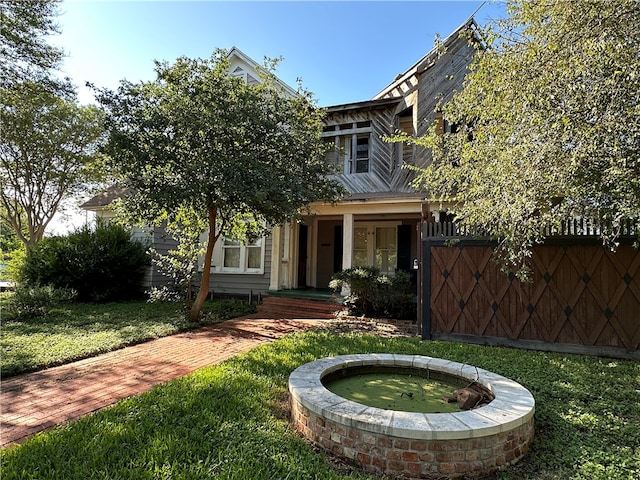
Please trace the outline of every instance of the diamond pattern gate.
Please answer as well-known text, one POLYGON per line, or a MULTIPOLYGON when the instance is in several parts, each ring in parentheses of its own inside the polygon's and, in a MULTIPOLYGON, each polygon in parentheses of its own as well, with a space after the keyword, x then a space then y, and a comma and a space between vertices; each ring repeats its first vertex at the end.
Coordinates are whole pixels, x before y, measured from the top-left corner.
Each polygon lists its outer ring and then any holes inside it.
POLYGON ((534 247, 532 283, 522 283, 512 275, 506 276, 492 260, 492 246, 486 242, 462 240, 453 246, 447 246, 444 239, 426 238, 423 242, 423 265, 422 320, 424 338, 440 338, 475 337, 479 339, 493 339, 498 343, 534 343, 543 342, 548 345, 561 345, 586 347, 585 351, 593 353, 613 351, 625 351, 640 354, 640 252, 629 245, 621 245, 615 253, 598 244, 548 245, 534 247))

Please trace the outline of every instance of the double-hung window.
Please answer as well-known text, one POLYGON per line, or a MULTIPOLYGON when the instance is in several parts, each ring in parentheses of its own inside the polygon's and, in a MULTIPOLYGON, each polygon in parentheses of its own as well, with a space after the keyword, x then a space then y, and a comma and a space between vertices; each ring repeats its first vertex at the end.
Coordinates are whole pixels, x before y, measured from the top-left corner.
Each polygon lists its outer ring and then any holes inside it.
POLYGON ((328 126, 324 128, 323 136, 326 142, 330 144, 326 157, 327 163, 338 166, 345 173, 366 173, 370 171, 371 129, 371 121, 363 121, 361 122, 353 122, 336 125, 328 126))
POLYGON ((254 274, 264 274, 265 239, 261 238, 251 241, 242 241, 237 239, 226 237, 220 237, 215 246, 214 252, 212 272, 221 273, 254 274))

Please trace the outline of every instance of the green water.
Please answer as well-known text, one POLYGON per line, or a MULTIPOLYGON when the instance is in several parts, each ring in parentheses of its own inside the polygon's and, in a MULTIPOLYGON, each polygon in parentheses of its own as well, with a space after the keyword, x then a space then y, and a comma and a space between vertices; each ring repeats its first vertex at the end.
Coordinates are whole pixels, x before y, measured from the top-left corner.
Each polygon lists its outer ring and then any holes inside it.
POLYGON ((424 413, 443 413, 459 411, 456 403, 447 403, 441 398, 453 396, 454 389, 461 388, 445 381, 424 378, 420 376, 394 373, 362 373, 331 380, 325 384, 326 388, 332 392, 349 400, 362 404, 383 409, 424 413))

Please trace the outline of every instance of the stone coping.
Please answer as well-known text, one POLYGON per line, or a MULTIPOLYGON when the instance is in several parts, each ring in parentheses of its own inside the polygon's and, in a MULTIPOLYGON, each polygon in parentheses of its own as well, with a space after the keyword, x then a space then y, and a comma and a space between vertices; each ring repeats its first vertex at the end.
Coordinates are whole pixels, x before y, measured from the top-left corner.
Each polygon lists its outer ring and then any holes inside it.
POLYGON ((323 358, 300 366, 289 376, 289 390, 294 400, 318 416, 342 425, 374 433, 412 439, 441 440, 471 439, 510 431, 530 420, 535 411, 535 400, 529 391, 518 383, 503 376, 469 365, 426 356, 389 354, 355 354, 323 358), (348 400, 331 392, 322 385, 322 378, 339 369, 366 365, 408 367, 439 372, 478 382, 491 390, 496 398, 487 405, 474 410, 449 413, 417 413, 388 410, 371 407, 348 400))

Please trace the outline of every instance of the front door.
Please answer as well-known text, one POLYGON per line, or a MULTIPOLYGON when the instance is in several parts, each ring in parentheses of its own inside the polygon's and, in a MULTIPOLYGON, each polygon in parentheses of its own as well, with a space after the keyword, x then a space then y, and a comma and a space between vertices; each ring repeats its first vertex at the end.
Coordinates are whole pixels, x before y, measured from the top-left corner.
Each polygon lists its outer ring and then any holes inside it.
POLYGON ((307 260, 308 256, 307 251, 308 229, 307 225, 300 224, 299 227, 298 250, 297 288, 305 288, 307 285, 306 271, 307 273, 307 260))

